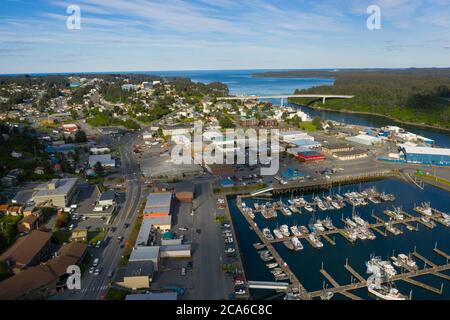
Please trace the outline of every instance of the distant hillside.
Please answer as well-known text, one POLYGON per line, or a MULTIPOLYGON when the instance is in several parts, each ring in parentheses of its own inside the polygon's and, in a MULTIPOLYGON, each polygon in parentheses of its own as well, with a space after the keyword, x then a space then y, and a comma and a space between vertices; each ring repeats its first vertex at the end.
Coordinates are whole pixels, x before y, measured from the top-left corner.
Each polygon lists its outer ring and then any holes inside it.
MULTIPOLYGON (((329 71, 301 71, 273 72, 261 74, 254 76, 275 77, 332 77, 336 79, 334 86, 323 86, 302 90, 296 90, 296 93, 308 93, 341 94, 355 95, 355 99, 341 100, 327 100, 325 107, 331 109, 343 111, 364 112, 386 115, 402 121, 430 125, 450 129, 450 68, 445 69, 408 69, 390 70, 386 69, 364 70, 343 70, 335 72, 329 71)), ((291 102, 316 106, 322 106, 321 102, 309 99, 290 99, 291 102)))

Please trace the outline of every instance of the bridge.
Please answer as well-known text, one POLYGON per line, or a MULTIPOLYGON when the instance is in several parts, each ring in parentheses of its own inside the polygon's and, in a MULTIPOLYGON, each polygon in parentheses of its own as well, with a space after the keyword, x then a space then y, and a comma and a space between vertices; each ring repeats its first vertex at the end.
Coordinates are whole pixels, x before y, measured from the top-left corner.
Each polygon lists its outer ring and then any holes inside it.
POLYGON ((251 95, 247 96, 245 95, 236 96, 220 97, 216 99, 219 100, 225 101, 234 100, 239 100, 243 101, 247 100, 264 99, 281 99, 283 106, 283 100, 287 98, 315 98, 322 99, 324 105, 327 99, 351 99, 355 97, 352 95, 341 95, 319 94, 287 94, 285 95, 271 95, 263 96, 251 95))

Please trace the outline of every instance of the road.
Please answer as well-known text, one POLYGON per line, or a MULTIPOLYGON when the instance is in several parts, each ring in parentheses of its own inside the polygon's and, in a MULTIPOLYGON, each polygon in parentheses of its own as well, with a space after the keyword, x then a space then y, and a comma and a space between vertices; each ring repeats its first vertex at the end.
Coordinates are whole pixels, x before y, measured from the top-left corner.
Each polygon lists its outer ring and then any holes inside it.
POLYGON ((122 250, 116 240, 119 235, 127 239, 138 211, 139 206, 141 202, 143 180, 141 175, 139 166, 133 158, 133 145, 141 131, 119 139, 118 143, 121 153, 122 167, 122 171, 126 184, 126 200, 118 214, 111 223, 110 227, 116 228, 114 232, 108 232, 107 237, 111 238, 106 247, 99 249, 92 249, 93 259, 98 258, 100 259, 99 267, 101 268, 101 273, 97 276, 85 272, 82 278, 82 288, 80 292, 75 294, 67 291, 62 297, 66 299, 85 300, 95 300, 102 299, 108 290, 108 285, 111 280, 108 276, 109 271, 116 269, 120 261, 122 254, 122 250), (127 223, 129 227, 126 228, 127 223))
POLYGON ((215 209, 216 205, 212 192, 211 183, 205 182, 196 186, 198 197, 196 201, 199 205, 196 211, 194 222, 194 228, 202 230, 200 234, 196 234, 194 242, 198 244, 198 248, 193 257, 193 261, 195 268, 195 275, 196 283, 195 288, 196 295, 195 300, 217 300, 226 299, 229 292, 227 286, 222 267, 224 251, 223 240, 221 236, 219 225, 215 221, 215 209))

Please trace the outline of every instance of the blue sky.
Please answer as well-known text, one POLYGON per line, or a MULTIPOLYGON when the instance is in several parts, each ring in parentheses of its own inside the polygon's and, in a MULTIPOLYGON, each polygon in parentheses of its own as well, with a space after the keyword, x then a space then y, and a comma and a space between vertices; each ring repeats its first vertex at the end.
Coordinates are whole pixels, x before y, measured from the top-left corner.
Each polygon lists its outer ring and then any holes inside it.
POLYGON ((239 69, 353 68, 374 67, 450 67, 450 0, 203 0, 182 1, 177 0, 0 0, 0 73, 133 71, 239 69), (369 31, 366 26, 367 7, 372 4, 379 5, 382 16, 382 30, 369 31), (81 8, 81 30, 70 30, 66 29, 67 7, 73 3, 81 8))

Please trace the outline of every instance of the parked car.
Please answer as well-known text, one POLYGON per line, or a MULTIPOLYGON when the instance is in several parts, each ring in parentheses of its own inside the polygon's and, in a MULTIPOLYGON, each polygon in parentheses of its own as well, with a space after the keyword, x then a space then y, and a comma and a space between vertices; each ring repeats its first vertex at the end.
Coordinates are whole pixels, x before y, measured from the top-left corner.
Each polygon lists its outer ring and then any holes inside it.
POLYGON ((184 276, 186 275, 186 268, 182 267, 184 268, 181 268, 181 275, 184 276))

